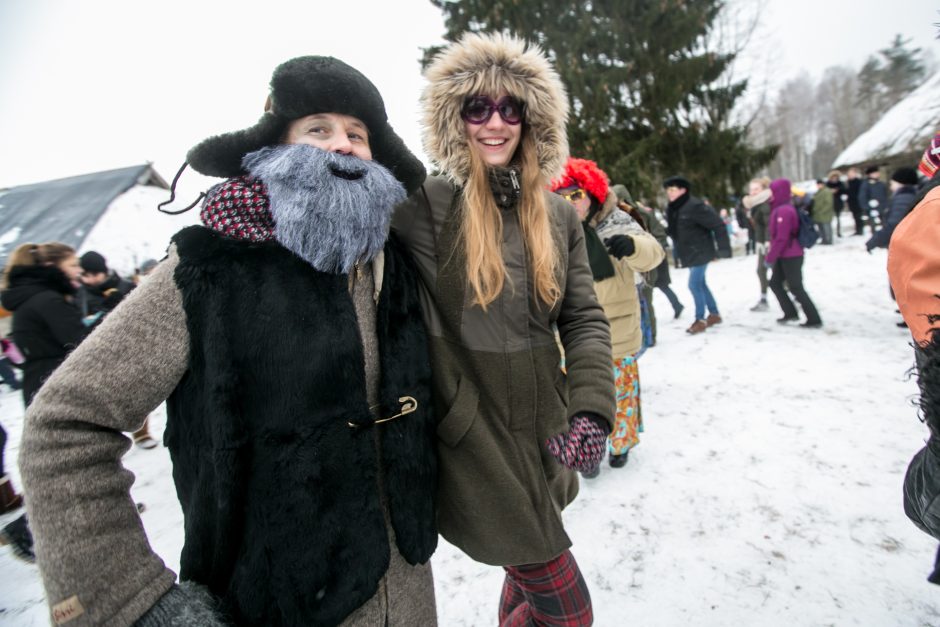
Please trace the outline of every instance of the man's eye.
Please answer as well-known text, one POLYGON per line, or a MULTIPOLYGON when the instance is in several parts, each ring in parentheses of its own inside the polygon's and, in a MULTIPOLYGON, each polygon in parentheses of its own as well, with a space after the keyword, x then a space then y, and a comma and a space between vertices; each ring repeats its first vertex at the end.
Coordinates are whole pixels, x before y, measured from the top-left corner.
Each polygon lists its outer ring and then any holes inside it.
POLYGON ((358 133, 348 133, 348 137, 350 140, 357 141, 366 141, 366 138, 362 135, 358 133))
POLYGON ((323 134, 328 132, 328 128, 321 126, 314 126, 309 129, 308 132, 312 134, 323 134))

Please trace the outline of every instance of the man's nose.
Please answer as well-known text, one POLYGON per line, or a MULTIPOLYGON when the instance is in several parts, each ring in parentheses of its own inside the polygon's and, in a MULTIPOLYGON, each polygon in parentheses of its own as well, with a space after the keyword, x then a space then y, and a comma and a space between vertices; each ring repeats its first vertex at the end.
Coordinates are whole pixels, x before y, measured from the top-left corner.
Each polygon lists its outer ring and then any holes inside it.
POLYGON ((330 151, 346 155, 351 154, 353 146, 346 134, 342 134, 335 137, 330 147, 330 151))

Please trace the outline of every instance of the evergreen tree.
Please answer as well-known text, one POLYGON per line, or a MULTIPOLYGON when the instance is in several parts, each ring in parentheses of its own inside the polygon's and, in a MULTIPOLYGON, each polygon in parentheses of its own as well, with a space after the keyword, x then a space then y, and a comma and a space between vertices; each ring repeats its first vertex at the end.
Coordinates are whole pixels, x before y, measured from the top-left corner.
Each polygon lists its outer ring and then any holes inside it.
MULTIPOLYGON (((580 2, 557 0, 430 0, 445 14, 446 40, 455 42, 464 32, 509 31, 542 46, 554 64, 568 90, 571 111, 568 132, 572 155, 597 161, 614 182, 625 183, 634 195, 649 196, 657 191, 664 176, 681 172, 695 183, 695 193, 709 196, 716 203, 722 203, 731 189, 741 189, 749 178, 772 159, 777 147, 754 148, 748 144, 746 127, 733 125, 730 116, 735 103, 746 88, 746 81, 722 85, 717 84, 735 55, 707 49, 707 34, 723 7, 722 0, 591 0, 580 2)), ((423 62, 426 66, 438 49, 426 48, 423 62)))
POLYGON ((859 86, 856 103, 864 109, 868 115, 868 122, 873 123, 888 109, 901 100, 920 84, 926 73, 926 66, 923 60, 921 48, 908 49, 907 45, 912 41, 897 34, 889 47, 879 50, 878 55, 870 56, 859 72, 859 86))

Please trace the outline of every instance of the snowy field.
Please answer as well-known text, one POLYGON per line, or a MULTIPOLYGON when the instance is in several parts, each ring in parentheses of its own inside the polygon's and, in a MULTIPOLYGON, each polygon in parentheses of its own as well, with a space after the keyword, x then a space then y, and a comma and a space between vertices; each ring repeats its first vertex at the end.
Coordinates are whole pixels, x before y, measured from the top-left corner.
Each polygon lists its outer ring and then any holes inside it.
MULTIPOLYGON (((673 271, 673 287, 687 308, 678 321, 658 290, 655 303, 660 316, 658 344, 640 359, 645 431, 626 468, 614 470, 604 464, 600 478, 583 483, 580 496, 565 514, 575 554, 590 584, 598 626, 940 626, 940 588, 926 582, 938 543, 914 527, 903 514, 901 488, 907 462, 923 444, 927 433, 911 404, 917 386, 906 374, 913 361, 908 332, 894 325, 900 319, 888 294, 884 250, 866 254, 863 237, 844 237, 831 247, 817 246, 806 255, 805 283, 825 322, 824 329, 782 328, 774 322, 780 313, 773 299, 770 313, 749 312, 759 293, 753 256, 726 259, 709 267, 708 279, 726 322, 698 336, 685 335, 693 312, 685 270, 673 271)), ((502 570, 472 562, 444 542, 433 558, 440 623, 445 626, 495 626, 502 570)), ((152 451, 132 449, 124 460, 137 476, 133 497, 148 506, 142 516, 154 548, 175 571, 182 542, 181 514, 173 489, 167 450, 162 447, 152 451)), ((0 625, 48 625, 42 588, 36 569, 13 559, 8 549, 0 549, 0 625)), ((6 453, 17 488, 22 485, 15 467, 23 413, 19 394, 0 394, 0 420, 12 436, 6 453)), ((162 410, 152 417, 152 430, 159 435, 165 420, 162 410)))

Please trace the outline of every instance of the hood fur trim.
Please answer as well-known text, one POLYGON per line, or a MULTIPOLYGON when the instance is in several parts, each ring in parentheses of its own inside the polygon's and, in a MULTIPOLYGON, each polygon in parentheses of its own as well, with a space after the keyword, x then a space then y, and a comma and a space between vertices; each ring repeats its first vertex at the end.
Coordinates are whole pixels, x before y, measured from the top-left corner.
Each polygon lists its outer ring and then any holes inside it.
POLYGON ((439 54, 424 73, 428 83, 422 95, 423 115, 423 143, 426 152, 437 167, 457 185, 464 185, 470 173, 470 149, 460 113, 465 97, 481 94, 494 96, 503 91, 525 103, 524 133, 531 133, 535 142, 540 169, 547 182, 558 175, 568 155, 567 131, 568 103, 565 89, 559 77, 539 47, 512 36, 501 34, 467 34, 439 54))

